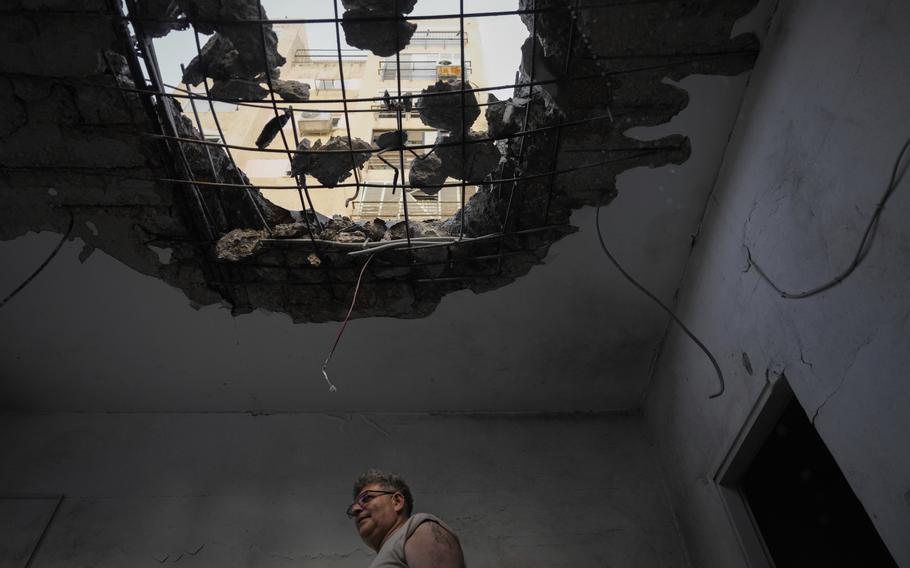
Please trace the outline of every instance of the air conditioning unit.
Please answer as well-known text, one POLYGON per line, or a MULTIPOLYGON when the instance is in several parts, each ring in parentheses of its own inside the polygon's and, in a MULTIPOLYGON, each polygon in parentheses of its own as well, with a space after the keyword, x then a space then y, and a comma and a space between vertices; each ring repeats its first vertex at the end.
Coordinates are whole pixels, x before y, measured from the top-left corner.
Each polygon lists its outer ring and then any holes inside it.
POLYGON ((308 112, 304 111, 298 113, 299 118, 298 123, 298 132, 303 133, 313 134, 316 133, 326 133, 332 131, 332 113, 328 112, 308 112))

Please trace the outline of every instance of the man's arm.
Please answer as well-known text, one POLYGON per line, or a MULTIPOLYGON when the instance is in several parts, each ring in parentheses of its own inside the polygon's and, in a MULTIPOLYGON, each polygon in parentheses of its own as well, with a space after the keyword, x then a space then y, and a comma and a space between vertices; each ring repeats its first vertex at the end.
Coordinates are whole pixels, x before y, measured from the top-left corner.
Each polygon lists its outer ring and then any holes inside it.
POLYGON ((462 549, 456 537, 436 522, 427 521, 420 524, 412 535, 405 543, 405 556, 409 568, 465 568, 462 549))

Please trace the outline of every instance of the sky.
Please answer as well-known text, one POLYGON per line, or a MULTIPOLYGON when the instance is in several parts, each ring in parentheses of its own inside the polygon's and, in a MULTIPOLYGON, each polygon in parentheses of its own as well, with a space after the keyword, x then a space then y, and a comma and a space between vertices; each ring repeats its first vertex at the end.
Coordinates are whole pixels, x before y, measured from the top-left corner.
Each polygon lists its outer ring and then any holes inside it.
MULTIPOLYGON (((487 86, 495 84, 512 84, 520 61, 520 46, 528 35, 528 31, 517 15, 478 18, 477 23, 480 31, 482 52, 486 64, 487 78, 477 77, 473 82, 487 86)), ((179 64, 188 64, 196 52, 192 30, 181 32, 171 32, 168 36, 155 40, 154 44, 164 82, 175 86, 180 80, 179 64)), ((314 19, 335 17, 331 0, 262 0, 262 4, 269 19, 314 19)), ((458 14, 460 7, 460 0, 419 0, 411 15, 429 15, 458 14)), ((307 24, 307 31, 310 48, 335 48, 335 24, 307 24)), ((465 13, 473 13, 515 10, 518 4, 518 0, 463 0, 465 13)), ((510 89, 496 94, 510 96, 510 89)), ((338 5, 339 16, 344 10, 339 0, 338 5)))

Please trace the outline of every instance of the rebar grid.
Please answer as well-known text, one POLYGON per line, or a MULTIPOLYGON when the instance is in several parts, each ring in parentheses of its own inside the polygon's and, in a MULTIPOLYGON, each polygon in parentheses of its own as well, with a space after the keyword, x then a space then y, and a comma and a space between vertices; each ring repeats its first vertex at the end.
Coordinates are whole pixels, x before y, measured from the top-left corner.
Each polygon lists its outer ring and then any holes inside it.
MULTIPOLYGON (((532 0, 528 10, 465 13, 463 0, 459 1, 459 13, 427 16, 400 15, 393 17, 376 17, 375 21, 450 20, 458 18, 459 29, 461 89, 457 91, 422 94, 418 97, 448 96, 455 92, 460 94, 462 131, 456 140, 446 143, 408 145, 408 151, 422 150, 435 151, 438 147, 459 145, 462 157, 462 175, 460 181, 443 183, 442 187, 460 188, 457 236, 444 238, 431 244, 412 237, 407 195, 413 189, 405 175, 404 145, 398 148, 398 167, 378 156, 395 171, 393 187, 402 189, 402 206, 405 224, 404 237, 400 242, 362 243, 354 246, 319 238, 311 225, 310 211, 320 232, 323 228, 308 190, 329 187, 339 190, 353 187, 355 198, 363 188, 386 186, 361 180, 354 154, 378 155, 383 149, 353 150, 350 118, 354 113, 379 112, 376 108, 350 108, 355 104, 384 102, 383 97, 348 97, 344 76, 345 60, 341 34, 337 0, 333 0, 334 18, 270 20, 263 16, 261 1, 257 0, 259 20, 204 22, 255 25, 260 29, 266 83, 269 87, 269 101, 224 101, 240 106, 271 110, 279 118, 279 103, 276 99, 266 48, 265 28, 272 24, 333 24, 335 28, 335 47, 331 56, 337 60, 341 99, 314 99, 284 104, 291 116, 294 147, 290 147, 283 128, 279 130, 283 147, 262 149, 229 143, 222 130, 208 85, 209 78, 203 76, 204 96, 188 88, 171 87, 158 80, 137 82, 134 88, 117 85, 121 90, 137 93, 142 99, 157 100, 167 97, 177 100, 189 100, 200 132, 202 128, 195 105, 196 100, 206 100, 220 136, 219 143, 181 136, 171 129, 146 134, 182 151, 184 143, 202 145, 207 153, 215 146, 223 148, 236 170, 231 150, 253 151, 265 154, 282 153, 291 161, 296 155, 318 153, 312 150, 301 150, 294 113, 300 106, 311 112, 340 113, 347 133, 348 149, 328 152, 351 155, 354 182, 331 185, 308 184, 305 175, 291 176, 294 183, 283 185, 244 184, 221 181, 208 154, 214 182, 197 179, 190 167, 182 168, 184 175, 160 180, 191 188, 212 241, 216 239, 200 191, 216 191, 220 188, 242 188, 250 197, 250 201, 266 232, 271 233, 266 217, 250 193, 253 189, 292 190, 298 193, 308 239, 263 239, 270 247, 281 241, 289 246, 306 246, 318 254, 327 249, 350 250, 349 255, 389 250, 408 251, 408 266, 426 265, 414 258, 413 251, 429 247, 449 247, 496 240, 496 254, 482 253, 468 260, 496 260, 495 270, 478 278, 495 278, 503 273, 502 259, 517 252, 504 250, 506 239, 510 236, 557 229, 551 223, 551 207, 558 177, 564 174, 678 150, 680 146, 623 147, 599 149, 608 158, 566 168, 558 167, 564 129, 587 127, 599 121, 612 120, 641 111, 637 108, 610 108, 609 114, 572 121, 561 119, 554 124, 528 129, 535 90, 554 83, 565 84, 604 80, 608 77, 658 70, 710 59, 735 55, 741 52, 689 52, 621 55, 583 58, 630 61, 653 59, 659 62, 600 70, 586 75, 572 75, 572 65, 576 52, 576 16, 581 10, 669 2, 673 0, 637 0, 590 2, 574 1, 571 6, 540 7, 532 0), (567 11, 569 18, 569 44, 562 63, 562 75, 555 79, 539 80, 535 77, 537 47, 532 47, 527 79, 510 84, 487 87, 472 85, 468 82, 465 51, 465 19, 517 15, 531 15, 531 37, 535 38, 539 15, 567 11), (479 182, 486 187, 498 187, 501 195, 503 184, 510 185, 499 232, 470 237, 465 235, 466 187, 477 183, 466 181, 468 144, 484 143, 494 139, 488 136, 468 140, 469 127, 465 119, 466 96, 506 88, 527 89, 527 99, 520 132, 496 138, 511 146, 517 143, 517 158, 506 172, 500 169, 479 182), (546 201, 539 227, 522 227, 512 221, 516 192, 520 192, 521 184, 533 180, 547 180, 546 201), (526 173, 526 138, 538 135, 548 135, 553 130, 552 153, 544 172, 526 173)), ((143 21, 189 23, 186 19, 141 19, 128 14, 120 16, 136 30, 147 69, 157 68, 151 41, 141 34, 143 21)), ((403 97, 400 49, 395 54, 398 102, 403 97)), ((203 61, 198 31, 194 28, 196 54, 203 61)), ((398 131, 404 131, 400 107, 395 116, 398 131)), ((325 282, 340 283, 328 274, 325 282)), ((489 105, 478 100, 479 109, 489 105)))

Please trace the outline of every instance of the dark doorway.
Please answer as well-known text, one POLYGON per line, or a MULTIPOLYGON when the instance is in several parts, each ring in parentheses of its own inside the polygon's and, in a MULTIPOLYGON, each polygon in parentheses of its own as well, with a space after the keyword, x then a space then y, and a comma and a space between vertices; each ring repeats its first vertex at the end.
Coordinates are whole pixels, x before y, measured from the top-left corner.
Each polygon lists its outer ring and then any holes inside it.
POLYGON ((792 399, 741 480, 741 488, 776 566, 780 568, 814 566, 845 566, 886 567, 897 566, 833 458, 796 399, 792 399))

